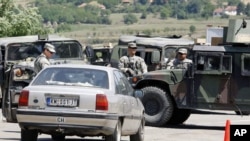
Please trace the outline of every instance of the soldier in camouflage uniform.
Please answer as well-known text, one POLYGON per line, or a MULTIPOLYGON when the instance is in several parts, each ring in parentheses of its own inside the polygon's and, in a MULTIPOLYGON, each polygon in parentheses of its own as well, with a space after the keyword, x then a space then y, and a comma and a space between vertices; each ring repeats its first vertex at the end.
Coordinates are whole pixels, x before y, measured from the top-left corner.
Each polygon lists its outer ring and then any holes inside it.
POLYGON ((44 49, 42 53, 37 57, 34 63, 34 69, 36 73, 37 73, 43 69, 44 68, 50 65, 50 64, 49 60, 56 51, 55 52, 55 48, 52 44, 46 43, 44 47, 44 49))
POLYGON ((178 53, 176 58, 170 61, 167 65, 167 69, 187 69, 189 65, 193 64, 192 63, 192 60, 186 58, 187 56, 187 49, 183 48, 182 48, 178 50, 178 53))
POLYGON ((129 43, 128 46, 128 55, 120 58, 118 68, 123 72, 131 77, 131 76, 140 75, 147 72, 147 66, 143 58, 140 57, 135 55, 137 47, 135 43, 129 43))

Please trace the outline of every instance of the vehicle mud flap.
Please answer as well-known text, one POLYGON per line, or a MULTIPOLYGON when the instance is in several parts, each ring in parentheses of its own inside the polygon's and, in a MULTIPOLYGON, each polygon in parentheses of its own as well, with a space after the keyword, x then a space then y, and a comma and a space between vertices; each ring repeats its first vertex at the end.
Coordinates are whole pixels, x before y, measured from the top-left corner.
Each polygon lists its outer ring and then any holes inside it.
POLYGON ((164 126, 171 118, 173 113, 174 107, 173 102, 171 98, 166 92, 161 89, 157 87, 149 86, 151 87, 146 87, 142 89, 144 92, 144 97, 141 99, 145 109, 145 115, 146 125, 160 127, 160 126, 164 126))

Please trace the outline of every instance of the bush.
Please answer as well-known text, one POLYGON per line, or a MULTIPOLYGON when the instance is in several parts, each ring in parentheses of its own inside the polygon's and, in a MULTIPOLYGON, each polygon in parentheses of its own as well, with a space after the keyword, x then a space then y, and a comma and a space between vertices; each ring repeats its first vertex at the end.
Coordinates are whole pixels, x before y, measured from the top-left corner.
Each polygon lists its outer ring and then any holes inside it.
POLYGON ((136 16, 130 13, 128 14, 127 14, 123 16, 124 22, 126 24, 132 24, 137 22, 138 20, 136 16))

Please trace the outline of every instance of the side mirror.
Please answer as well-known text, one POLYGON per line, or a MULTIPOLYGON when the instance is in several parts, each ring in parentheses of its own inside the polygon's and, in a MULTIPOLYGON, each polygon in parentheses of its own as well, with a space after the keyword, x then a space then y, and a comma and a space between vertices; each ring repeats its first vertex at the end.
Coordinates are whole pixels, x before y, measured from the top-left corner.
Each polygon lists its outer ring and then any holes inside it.
POLYGON ((160 51, 156 50, 158 51, 153 51, 152 54, 151 59, 151 63, 159 63, 160 61, 160 51))
POLYGON ((135 90, 134 93, 134 97, 136 97, 140 99, 144 96, 144 92, 141 90, 135 90))

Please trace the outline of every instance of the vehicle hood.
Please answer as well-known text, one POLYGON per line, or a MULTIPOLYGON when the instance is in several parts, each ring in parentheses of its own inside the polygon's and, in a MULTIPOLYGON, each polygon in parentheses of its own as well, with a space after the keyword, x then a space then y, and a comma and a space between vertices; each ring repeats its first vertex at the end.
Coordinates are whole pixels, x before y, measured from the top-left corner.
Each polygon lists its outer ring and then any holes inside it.
MULTIPOLYGON (((69 59, 71 60, 67 59, 59 59, 61 60, 50 59, 50 60, 51 65, 64 64, 86 64, 88 63, 83 60, 75 59, 69 59)), ((24 66, 33 68, 34 66, 35 59, 27 59, 27 60, 12 62, 15 64, 19 66, 24 66)))
POLYGON ((162 70, 159 70, 147 72, 148 73, 143 74, 143 79, 151 79, 164 81, 168 83, 169 84, 175 84, 183 80, 184 75, 186 74, 186 70, 182 69, 166 69, 162 70))

